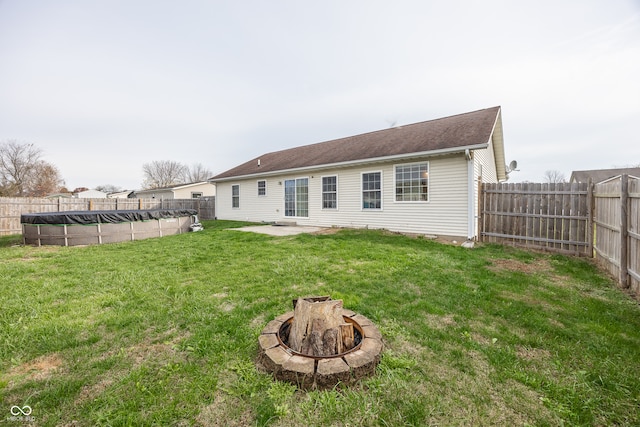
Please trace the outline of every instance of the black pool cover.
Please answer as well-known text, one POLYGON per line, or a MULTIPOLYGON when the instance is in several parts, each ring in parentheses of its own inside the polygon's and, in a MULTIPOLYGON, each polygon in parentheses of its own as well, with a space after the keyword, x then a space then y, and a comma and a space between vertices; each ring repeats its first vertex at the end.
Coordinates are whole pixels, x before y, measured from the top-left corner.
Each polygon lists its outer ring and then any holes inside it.
POLYGON ((158 210, 120 210, 86 211, 49 212, 41 213, 21 214, 21 224, 80 225, 86 225, 100 223, 116 223, 142 221, 181 217, 197 215, 197 211, 192 209, 162 209, 158 210))

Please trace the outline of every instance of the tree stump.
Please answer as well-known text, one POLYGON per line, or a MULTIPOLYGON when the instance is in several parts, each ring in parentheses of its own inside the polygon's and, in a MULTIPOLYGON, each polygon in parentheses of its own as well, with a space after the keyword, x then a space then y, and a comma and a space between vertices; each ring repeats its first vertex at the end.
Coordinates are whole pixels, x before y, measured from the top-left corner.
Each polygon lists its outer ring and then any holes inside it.
POLYGON ((343 300, 311 301, 299 298, 296 303, 288 344, 291 349, 300 353, 313 356, 329 356, 338 354, 340 349, 344 348, 341 329, 345 322, 342 314, 343 300))
POLYGON ((353 348, 355 343, 354 329, 352 323, 344 323, 340 325, 339 331, 340 333, 338 338, 337 347, 337 353, 340 354, 349 350, 353 348))

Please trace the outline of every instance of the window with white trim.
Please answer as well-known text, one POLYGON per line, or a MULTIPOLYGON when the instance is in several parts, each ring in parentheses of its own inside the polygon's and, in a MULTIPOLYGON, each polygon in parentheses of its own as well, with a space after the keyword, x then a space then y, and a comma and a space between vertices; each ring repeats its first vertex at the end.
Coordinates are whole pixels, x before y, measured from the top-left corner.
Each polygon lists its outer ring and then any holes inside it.
POLYGON ((197 199, 202 197, 203 195, 203 193, 201 192, 192 192, 191 194, 191 198, 193 199, 197 199))
POLYGON ((395 166, 395 200, 398 202, 425 202, 429 200, 429 162, 395 166))
POLYGON ((261 181, 257 181, 258 196, 266 196, 266 181, 264 180, 259 180, 261 181))
POLYGON ((240 206, 240 190, 239 185, 232 185, 232 208, 239 208, 240 206))
POLYGON ((382 172, 370 172, 362 174, 362 209, 369 210, 382 210, 382 172))
POLYGON ((337 209, 337 176, 327 176, 322 178, 322 209, 337 209))

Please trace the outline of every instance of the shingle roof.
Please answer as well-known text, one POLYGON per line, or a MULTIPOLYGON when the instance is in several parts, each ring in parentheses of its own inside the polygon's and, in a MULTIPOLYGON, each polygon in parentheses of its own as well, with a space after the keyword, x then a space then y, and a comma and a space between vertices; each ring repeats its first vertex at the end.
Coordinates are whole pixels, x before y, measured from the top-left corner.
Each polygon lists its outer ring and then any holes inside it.
POLYGON ((358 135, 264 154, 211 178, 212 181, 228 178, 264 174, 272 172, 355 162, 416 154, 451 150, 456 151, 488 143, 500 112, 500 106, 481 110, 358 135))
POLYGON ((614 169, 605 169, 591 170, 573 171, 570 178, 570 182, 588 182, 590 178, 593 183, 598 183, 619 175, 626 174, 640 177, 640 168, 618 168, 614 169))

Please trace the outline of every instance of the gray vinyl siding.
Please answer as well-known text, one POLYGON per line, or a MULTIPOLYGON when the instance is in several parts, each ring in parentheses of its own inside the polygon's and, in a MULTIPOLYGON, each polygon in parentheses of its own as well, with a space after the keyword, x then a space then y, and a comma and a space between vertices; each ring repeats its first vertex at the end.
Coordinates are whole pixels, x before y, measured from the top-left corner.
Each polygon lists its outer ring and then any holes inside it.
POLYGON ((466 236, 468 212, 467 207, 467 164, 463 154, 415 161, 393 162, 350 168, 342 168, 299 175, 284 175, 276 177, 251 179, 217 183, 217 205, 218 219, 241 220, 259 222, 294 221, 301 225, 305 225, 385 229, 402 232, 454 236, 466 236), (429 202, 395 202, 395 166, 429 161, 429 202), (284 217, 284 180, 309 177, 309 218, 284 217), (362 173, 380 172, 382 180, 382 210, 362 210, 362 173), (337 176, 338 184, 338 209, 322 209, 322 177, 337 176), (240 207, 236 209, 231 208, 231 185, 240 185, 240 207), (267 180, 267 196, 257 196, 257 183, 259 179, 267 180))

